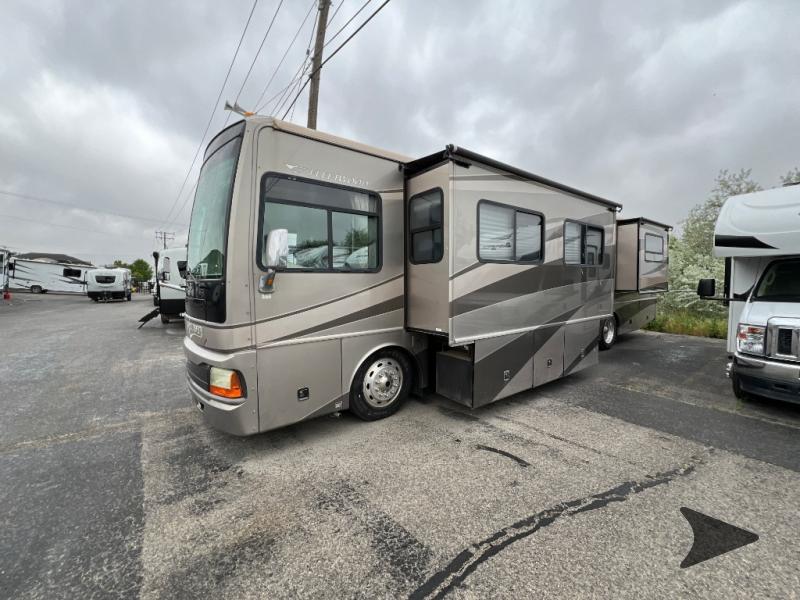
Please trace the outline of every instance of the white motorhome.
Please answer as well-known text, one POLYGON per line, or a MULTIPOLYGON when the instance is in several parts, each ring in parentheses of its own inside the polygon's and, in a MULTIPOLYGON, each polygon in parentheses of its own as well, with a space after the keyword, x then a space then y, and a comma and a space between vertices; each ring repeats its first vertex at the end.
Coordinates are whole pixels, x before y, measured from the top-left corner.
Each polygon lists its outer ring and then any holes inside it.
POLYGON ((190 394, 210 425, 243 436, 346 409, 369 421, 395 412, 410 391, 428 387, 454 401, 474 408, 542 384, 597 363, 600 323, 612 314, 614 286, 615 223, 618 204, 454 146, 417 160, 270 118, 252 117, 226 128, 213 139, 206 151, 193 206, 188 243, 185 350, 190 394))
MULTIPOLYGON (((800 402, 800 185, 794 185, 731 197, 723 205, 716 223, 713 252, 726 260, 724 298, 729 308, 728 339, 727 348, 731 358, 727 371, 736 396, 742 398, 750 394, 785 401, 800 402)), ((700 281, 698 292, 702 298, 715 297, 716 283, 712 278, 700 281)))
POLYGON ((98 268, 87 271, 86 278, 86 289, 88 297, 95 302, 113 300, 131 300, 131 271, 126 268, 98 268))
POLYGON ((601 349, 608 349, 616 342, 618 335, 640 329, 655 319, 658 297, 668 290, 668 251, 670 226, 642 217, 617 220, 615 291, 613 316, 603 321, 600 343, 601 349))
POLYGON ((186 288, 186 281, 183 275, 186 268, 186 257, 187 251, 185 246, 181 247, 171 248, 159 252, 159 263, 154 293, 154 304, 158 309, 162 323, 167 323, 172 319, 181 318, 185 310, 186 288))
POLYGON ((9 288, 20 290, 27 290, 33 293, 45 293, 50 292, 83 294, 86 290, 86 273, 95 267, 90 264, 62 263, 43 259, 24 259, 17 256, 11 258, 9 266, 9 288))

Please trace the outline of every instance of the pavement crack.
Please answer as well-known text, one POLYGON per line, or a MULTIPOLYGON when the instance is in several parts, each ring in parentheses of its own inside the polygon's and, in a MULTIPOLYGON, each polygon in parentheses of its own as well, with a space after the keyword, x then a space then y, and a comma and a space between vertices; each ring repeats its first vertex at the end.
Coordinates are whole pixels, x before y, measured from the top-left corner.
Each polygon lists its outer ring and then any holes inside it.
POLYGON ((443 568, 432 575, 408 596, 411 600, 434 599, 442 598, 459 586, 482 564, 516 542, 529 536, 560 519, 603 508, 614 502, 624 502, 634 495, 654 487, 667 484, 679 477, 690 475, 703 461, 701 457, 693 456, 689 462, 678 467, 651 475, 647 475, 640 481, 627 481, 607 490, 588 496, 563 502, 522 519, 497 531, 488 537, 464 549, 443 568))
POLYGON ((479 444, 477 444, 475 449, 487 451, 501 455, 505 457, 509 458, 519 464, 521 467, 526 468, 530 466, 530 463, 519 457, 509 452, 495 448, 479 444))

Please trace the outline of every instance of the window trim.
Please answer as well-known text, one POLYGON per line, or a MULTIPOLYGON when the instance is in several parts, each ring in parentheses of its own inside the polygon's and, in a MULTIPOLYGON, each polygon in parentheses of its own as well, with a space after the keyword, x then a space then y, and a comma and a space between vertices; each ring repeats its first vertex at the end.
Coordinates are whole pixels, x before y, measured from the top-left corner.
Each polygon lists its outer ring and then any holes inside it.
POLYGON ((562 247, 564 251, 562 257, 563 265, 568 266, 593 267, 600 267, 604 265, 605 245, 605 229, 604 227, 573 219, 564 219, 562 230, 562 247), (581 263, 568 263, 566 260, 566 227, 568 223, 578 224, 583 228, 581 236, 581 263), (590 228, 599 231, 601 235, 601 246, 600 261, 596 264, 590 264, 585 262, 586 256, 586 238, 585 231, 590 228))
POLYGON ((265 179, 272 178, 283 179, 365 194, 377 198, 376 212, 362 211, 354 209, 344 209, 306 202, 284 200, 272 202, 276 204, 293 205, 326 211, 326 223, 328 238, 328 251, 330 264, 329 268, 296 268, 276 267, 276 271, 282 273, 306 273, 354 274, 375 273, 382 271, 383 261, 383 235, 382 198, 379 193, 361 188, 339 185, 328 182, 270 171, 261 175, 258 193, 258 221, 256 225, 256 265, 263 273, 269 269, 262 263, 262 254, 264 242, 262 229, 266 204, 265 179), (332 216, 333 212, 378 218, 377 233, 377 267, 365 269, 352 269, 346 270, 333 267, 333 243, 332 216))
POLYGON ((407 207, 408 231, 407 237, 408 241, 408 259, 410 263, 414 265, 427 264, 435 264, 441 262, 444 256, 444 193, 442 188, 438 186, 416 194, 408 199, 407 207), (438 192, 440 200, 440 222, 438 226, 430 226, 415 228, 411 228, 411 206, 413 201, 420 197, 430 194, 432 192, 438 192), (442 229, 442 253, 438 259, 424 260, 417 261, 413 257, 413 235, 427 231, 434 231, 437 229, 442 229))
POLYGON ((665 249, 665 241, 664 237, 655 233, 645 231, 643 238, 644 261, 651 263, 663 263, 667 262, 667 259, 665 249), (660 260, 652 260, 647 258, 648 254, 660 254, 653 252, 647 252, 647 237, 649 236, 658 239, 661 243, 660 260))
POLYGON ((495 201, 482 198, 477 202, 476 217, 476 256, 479 263, 484 264, 512 264, 535 265, 544 263, 546 246, 546 222, 545 215, 541 212, 495 201), (512 210, 514 214, 512 227, 513 231, 513 254, 514 258, 510 260, 492 259, 482 259, 480 253, 480 209, 482 204, 488 204, 512 210), (540 251, 540 258, 533 260, 517 260, 517 212, 529 214, 539 217, 541 221, 540 226, 541 230, 540 251))

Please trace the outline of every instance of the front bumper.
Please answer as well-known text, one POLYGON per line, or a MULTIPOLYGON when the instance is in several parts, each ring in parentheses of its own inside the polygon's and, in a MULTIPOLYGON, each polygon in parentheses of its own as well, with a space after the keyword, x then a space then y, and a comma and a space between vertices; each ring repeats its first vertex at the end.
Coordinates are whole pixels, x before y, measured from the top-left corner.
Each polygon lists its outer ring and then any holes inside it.
POLYGON ((800 363, 788 363, 743 355, 736 353, 733 358, 732 373, 738 379, 740 387, 745 391, 752 394, 789 402, 800 403, 800 363))
POLYGON ((184 350, 187 360, 191 364, 187 366, 187 380, 193 403, 202 413, 205 421, 214 428, 233 435, 243 436, 259 433, 258 402, 257 390, 254 385, 257 380, 255 372, 255 350, 251 350, 227 354, 205 349, 185 337, 184 342, 184 350), (210 393, 192 372, 198 370, 190 365, 208 365, 237 370, 242 373, 245 382, 246 396, 240 400, 224 400, 210 393))

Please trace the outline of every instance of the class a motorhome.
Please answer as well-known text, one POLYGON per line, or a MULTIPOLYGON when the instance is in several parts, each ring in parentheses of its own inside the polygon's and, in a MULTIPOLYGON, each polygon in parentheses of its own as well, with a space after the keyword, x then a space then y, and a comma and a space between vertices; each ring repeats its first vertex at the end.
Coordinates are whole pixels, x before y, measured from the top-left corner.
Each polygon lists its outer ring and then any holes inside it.
POLYGON ((673 227, 642 217, 627 219, 618 219, 616 227, 616 264, 614 306, 613 315, 603 322, 600 341, 600 349, 607 349, 614 345, 619 335, 640 329, 655 319, 658 297, 668 290, 669 233, 673 227))
MULTIPOLYGON (((716 223, 714 235, 714 255, 725 258, 725 279, 722 299, 728 304, 729 315, 727 349, 731 359, 727 369, 735 395, 740 398, 756 395, 784 401, 800 402, 800 185, 793 185, 730 197, 722 207, 716 223)), ((702 298, 715 298, 716 283, 712 278, 700 281, 698 292, 702 298)))
POLYGON ((126 268, 98 268, 87 271, 86 276, 86 292, 88 297, 95 302, 113 300, 124 300, 131 301, 132 296, 131 279, 131 271, 126 268))
POLYGON ((162 323, 168 323, 173 319, 181 318, 185 309, 186 281, 183 275, 186 268, 186 246, 164 249, 159 254, 159 258, 154 295, 154 304, 158 309, 162 323))
POLYGON ((46 293, 50 292, 83 294, 86 290, 86 272, 95 268, 92 264, 62 263, 45 259, 25 259, 15 256, 10 259, 9 270, 9 288, 19 290, 27 290, 33 293, 46 293))
POLYGON ((391 415, 410 392, 428 388, 469 407, 479 407, 597 363, 600 325, 613 309, 616 203, 506 165, 455 146, 417 160, 267 117, 250 117, 222 131, 207 147, 196 193, 188 238, 185 349, 191 397, 211 425, 236 435, 249 435, 348 408, 367 421, 391 415))

